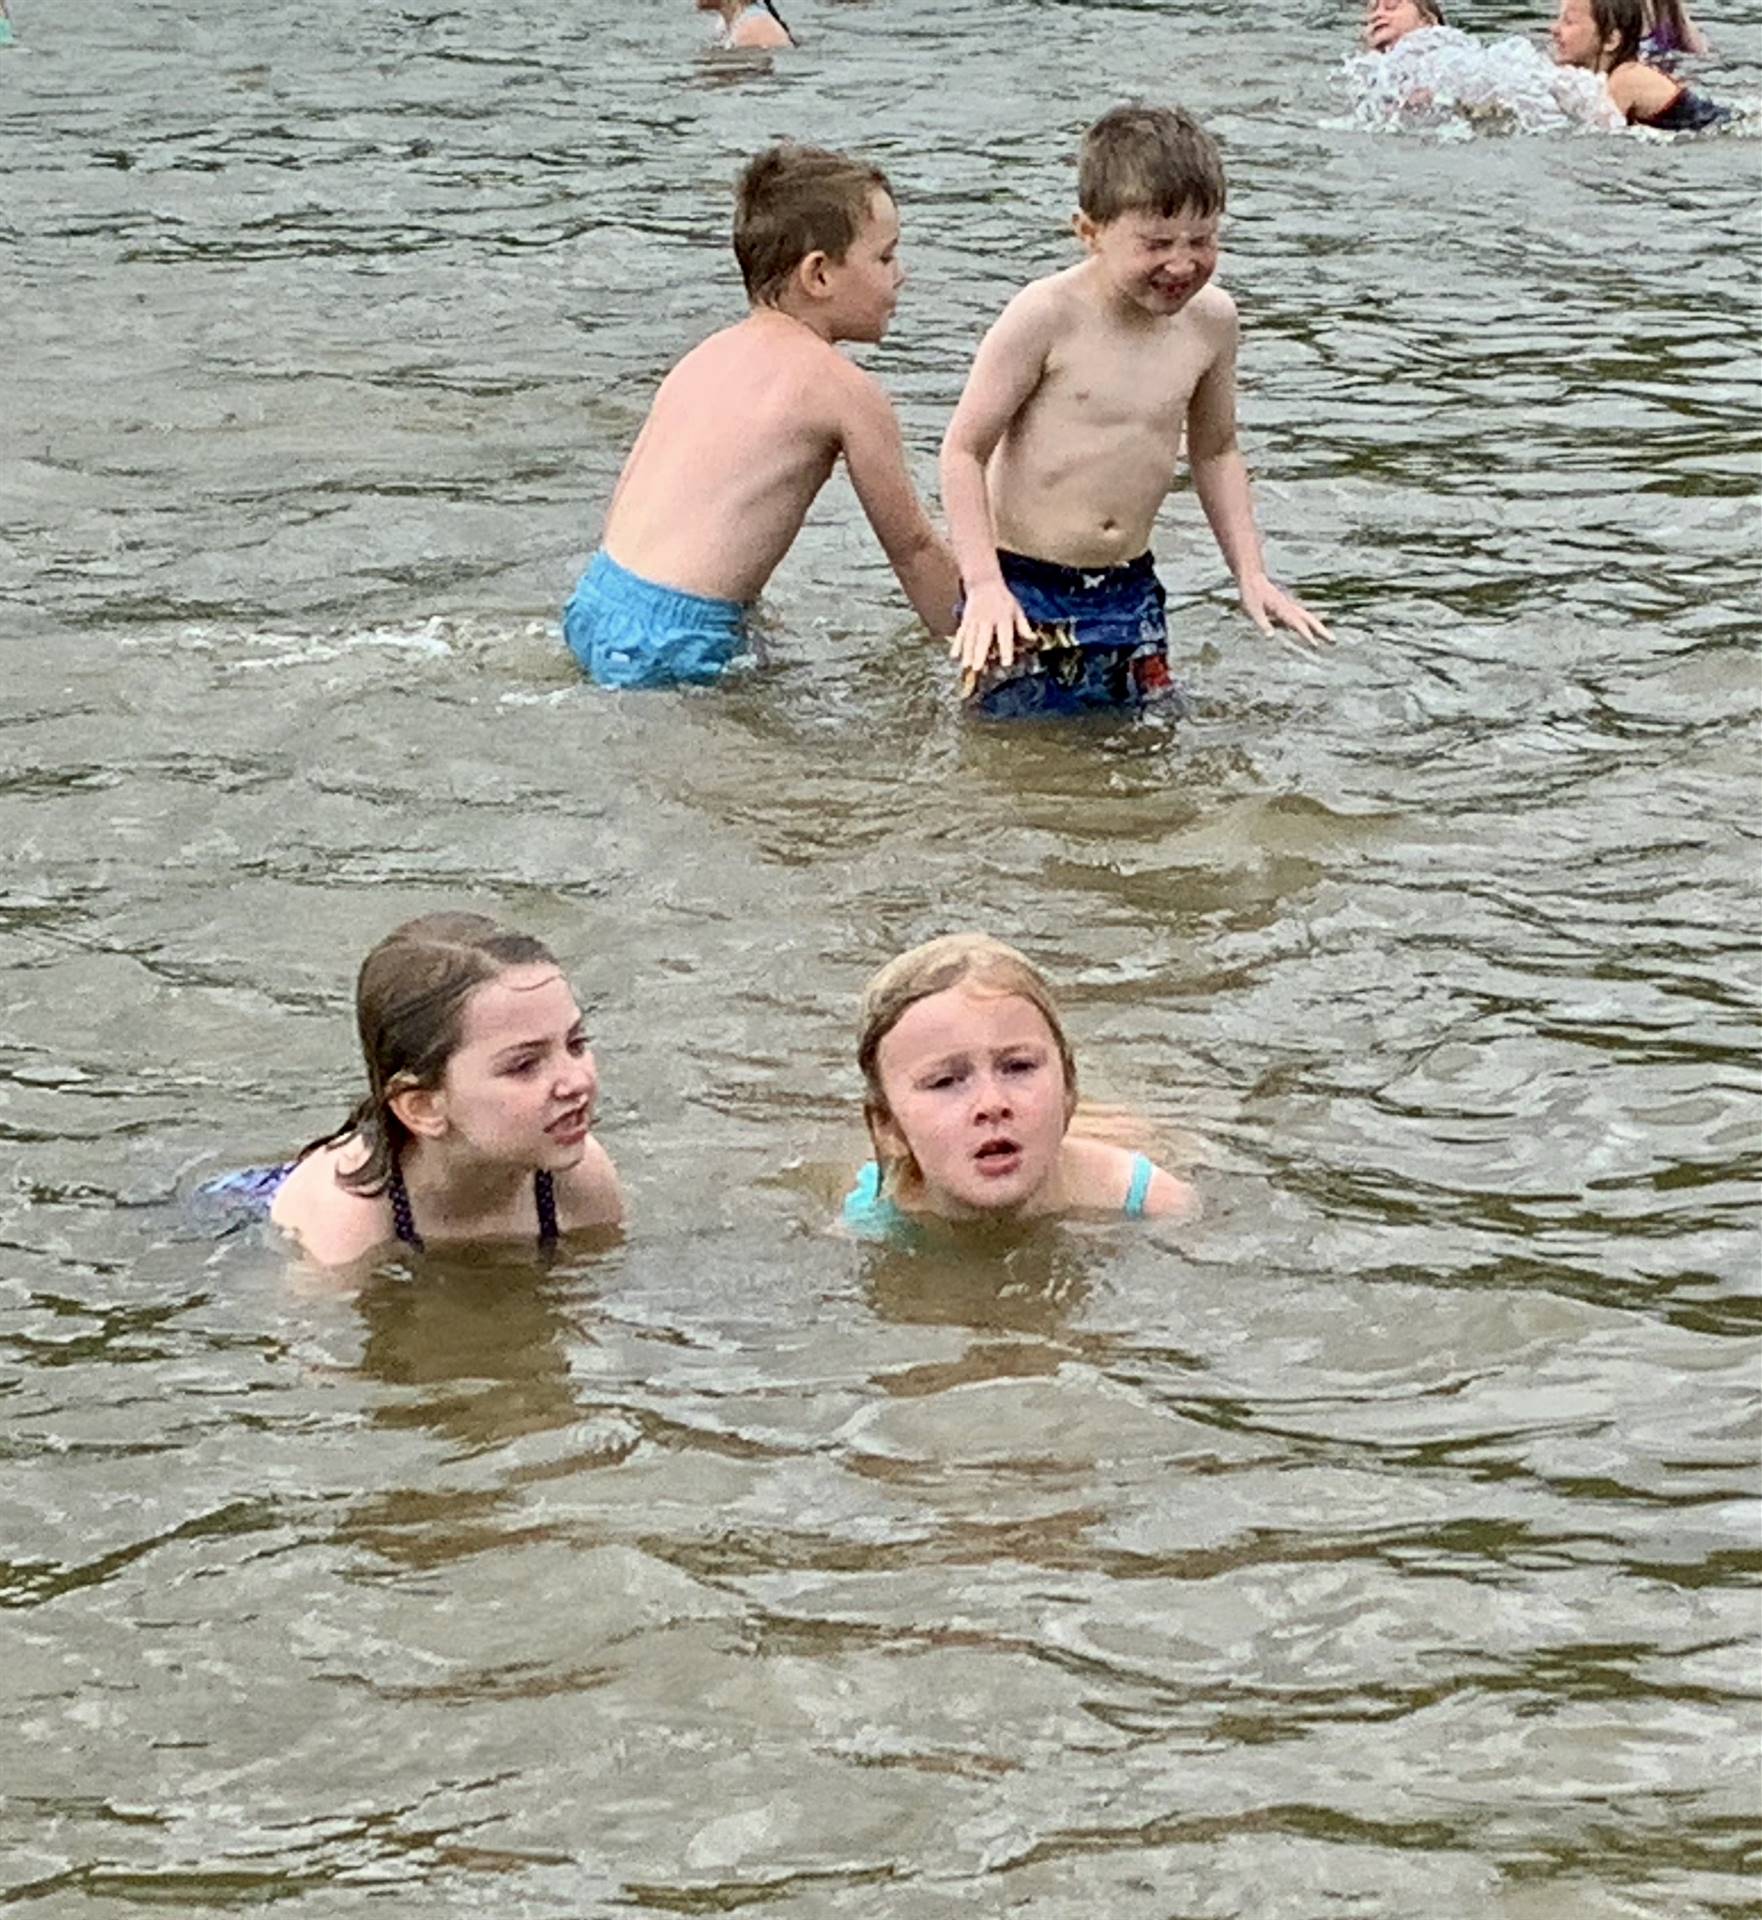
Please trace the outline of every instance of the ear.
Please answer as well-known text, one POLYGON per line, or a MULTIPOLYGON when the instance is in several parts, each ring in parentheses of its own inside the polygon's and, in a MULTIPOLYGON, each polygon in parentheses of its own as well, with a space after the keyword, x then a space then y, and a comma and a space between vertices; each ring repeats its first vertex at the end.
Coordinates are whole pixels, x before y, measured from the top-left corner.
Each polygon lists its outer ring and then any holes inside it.
POLYGON ((912 1158, 910 1148, 902 1131, 886 1109, 870 1102, 865 1104, 864 1115, 877 1162, 884 1165, 892 1161, 912 1158))
POLYGON ((441 1089, 407 1084, 387 1092, 387 1104, 404 1128, 416 1139, 439 1139, 448 1129, 445 1096, 441 1089))
POLYGON ((1079 209, 1072 217, 1072 230, 1079 243, 1088 251, 1093 251, 1095 242, 1100 230, 1098 223, 1079 209))
POLYGON ((825 251, 816 249, 805 255, 795 268, 797 281, 806 297, 816 300, 825 298, 830 290, 830 269, 833 264, 825 251))

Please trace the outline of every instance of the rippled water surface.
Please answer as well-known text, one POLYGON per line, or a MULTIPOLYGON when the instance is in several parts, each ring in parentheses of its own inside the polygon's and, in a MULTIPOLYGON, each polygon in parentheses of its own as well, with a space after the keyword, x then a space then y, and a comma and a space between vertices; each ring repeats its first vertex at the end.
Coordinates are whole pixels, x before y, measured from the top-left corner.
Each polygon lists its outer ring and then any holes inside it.
MULTIPOLYGON (((1348 19, 1323 8, 795 0, 806 49, 776 64, 711 54, 679 5, 20 4, 0 70, 7 387, 0 506, 5 673, 0 922, 1 1906, 24 1915, 770 1913, 855 1920, 1720 1916, 1760 1912, 1758 1570, 1758 457, 1755 138, 1369 136, 1338 124, 1348 19), (743 154, 784 133, 866 149, 899 186, 912 284, 875 368, 894 391, 923 481, 979 331, 1015 285, 1066 260, 1075 134, 1125 93, 1182 96, 1226 139, 1233 196, 1225 273, 1246 319, 1244 420, 1273 561, 1341 634, 1325 665, 1259 640, 1233 609, 1191 493, 1173 498, 1159 543, 1192 723, 1045 733, 968 727, 839 482, 768 595, 769 662, 712 691, 611 697, 577 683, 553 624, 656 378, 687 344, 738 312, 725 186, 743 154), (400 916, 458 899, 495 908, 558 946, 590 1007, 632 1228, 537 1273, 522 1256, 390 1269, 353 1295, 295 1275, 265 1242, 205 1237, 182 1200, 205 1171, 281 1153, 334 1121, 353 1083, 347 991, 359 954, 400 916), (860 1150, 848 1029, 865 972, 911 939, 977 921, 1031 948, 1059 981, 1095 1089, 1192 1135, 1209 1211, 1195 1229, 1053 1228, 993 1259, 901 1258, 828 1236, 833 1197, 860 1150)), ((1757 8, 1709 4, 1713 92, 1758 97, 1757 8)))

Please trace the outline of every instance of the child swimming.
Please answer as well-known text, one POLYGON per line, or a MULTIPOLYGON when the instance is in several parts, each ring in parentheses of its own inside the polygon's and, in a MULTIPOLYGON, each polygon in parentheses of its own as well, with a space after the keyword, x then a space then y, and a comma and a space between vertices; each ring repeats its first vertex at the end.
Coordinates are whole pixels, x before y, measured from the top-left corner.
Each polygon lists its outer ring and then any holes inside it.
POLYGON ((1669 132, 1694 132, 1722 124, 1731 112, 1638 57, 1646 19, 1642 0, 1562 0, 1551 34, 1555 58, 1561 65, 1582 68, 1603 75, 1610 99, 1629 124, 1669 132))
POLYGON ((1266 575, 1246 467, 1237 443, 1235 370, 1238 330, 1235 302, 1212 282, 1226 189, 1220 153, 1211 137, 1182 110, 1131 105, 1113 109, 1082 140, 1075 232, 1087 256, 1081 264, 1035 282, 1013 299, 983 340, 942 447, 943 496, 967 600, 953 645, 978 710, 993 717, 1139 707, 1171 694, 1163 591, 1147 548, 1156 514, 1173 483, 1184 436, 1195 487, 1247 614, 1264 633, 1280 622, 1308 644, 1329 638, 1325 625, 1266 575))
POLYGON ((1667 63, 1682 55, 1702 55, 1709 51, 1708 43, 1693 20, 1682 0, 1643 0, 1644 32, 1640 47, 1640 58, 1652 62, 1667 63))
POLYGON ((697 11, 719 14, 723 23, 716 44, 725 48, 756 48, 765 49, 796 46, 795 38, 770 0, 696 0, 697 11))
POLYGON ((613 1164, 591 1133, 599 1083, 579 1010, 554 957, 542 943, 475 913, 441 911, 400 925, 369 952, 357 978, 356 1010, 369 1089, 338 1129, 309 1144, 292 1163, 222 1177, 204 1191, 264 1212, 320 1266, 345 1267, 394 1240, 419 1250, 427 1244, 527 1240, 546 1246, 568 1231, 618 1223, 623 1203, 613 1164))
POLYGON ((1437 0, 1369 0, 1363 36, 1365 46, 1374 52, 1386 52, 1411 33, 1428 28, 1444 27, 1448 24, 1442 7, 1437 0))
POLYGON ((886 175, 863 161, 815 148, 782 144, 755 157, 739 180, 733 241, 752 311, 688 352, 663 380, 612 496, 601 543, 564 612, 564 636, 582 668, 600 684, 624 688, 713 681, 743 644, 748 609, 785 553, 839 457, 907 596, 933 634, 949 634, 959 586, 952 556, 931 525, 908 476, 895 410, 879 383, 836 351, 838 341, 879 342, 886 333, 904 277, 898 258, 899 220, 886 175))
POLYGON ((885 1238, 911 1229, 918 1218, 1010 1219, 1082 1211, 1142 1218, 1192 1213, 1197 1203, 1192 1189, 1139 1153, 1081 1133, 1075 1060, 1046 981, 1022 954, 993 938, 970 932, 933 940, 896 957, 871 978, 863 996, 857 1058, 865 1083, 864 1112, 875 1153, 844 1202, 843 1223, 865 1237, 885 1238))

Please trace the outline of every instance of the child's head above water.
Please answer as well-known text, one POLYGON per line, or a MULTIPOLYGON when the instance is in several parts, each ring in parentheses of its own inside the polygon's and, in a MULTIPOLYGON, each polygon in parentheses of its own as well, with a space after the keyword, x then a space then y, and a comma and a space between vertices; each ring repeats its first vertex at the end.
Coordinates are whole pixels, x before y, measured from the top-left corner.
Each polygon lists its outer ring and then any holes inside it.
POLYGON ((885 332, 903 276, 897 264, 898 218, 887 176, 870 163, 832 151, 786 143, 761 152, 746 166, 738 180, 733 245, 751 304, 800 314, 804 304, 831 315, 833 339, 879 340, 885 332))
POLYGON ((356 1192, 378 1193, 414 1140, 437 1128, 461 1134, 488 1157, 564 1165, 577 1158, 590 1121, 597 1082, 575 1003, 554 956, 542 942, 473 912, 440 912, 417 918, 394 929, 369 952, 358 974, 355 1011, 369 1090, 346 1124, 368 1148, 365 1160, 338 1180, 356 1192), (565 1125, 552 1110, 560 1104, 549 1072, 543 1101, 526 1101, 519 1083, 529 1054, 542 1050, 575 1058, 571 1087, 580 1082, 579 1108, 565 1125))
POLYGON ((1412 32, 1425 28, 1447 25, 1447 20, 1440 0, 1369 0, 1366 12, 1364 43, 1374 51, 1386 51, 1412 32))
POLYGON ((1091 258, 1091 268, 1122 312, 1142 314, 1157 322, 1172 319, 1210 280, 1218 264, 1218 229, 1226 198, 1221 156, 1213 138, 1182 109, 1133 105, 1116 108, 1097 121, 1085 135, 1079 158, 1079 208, 1074 223, 1076 235, 1091 258))
POLYGON ((1557 62, 1605 73, 1638 58, 1646 23, 1642 0, 1563 0, 1550 33, 1557 62))
POLYGON ((1015 1208, 1051 1180, 1078 1095, 1074 1060, 1046 981, 1023 955, 986 935, 966 932, 933 940, 892 960, 871 979, 863 995, 857 1060, 865 1081, 865 1118, 887 1187, 897 1197, 936 1213, 989 1212, 1015 1208))
POLYGON ((1141 1154, 1095 1136, 1079 1113, 1075 1059, 1046 979, 1020 952, 986 935, 965 932, 933 940, 894 959, 872 978, 863 995, 857 1059, 865 1081, 864 1109, 876 1160, 846 1204, 845 1222, 865 1234, 903 1212, 952 1219, 1008 1219, 1080 1209, 1129 1216, 1190 1213, 1196 1204, 1191 1189, 1141 1154))

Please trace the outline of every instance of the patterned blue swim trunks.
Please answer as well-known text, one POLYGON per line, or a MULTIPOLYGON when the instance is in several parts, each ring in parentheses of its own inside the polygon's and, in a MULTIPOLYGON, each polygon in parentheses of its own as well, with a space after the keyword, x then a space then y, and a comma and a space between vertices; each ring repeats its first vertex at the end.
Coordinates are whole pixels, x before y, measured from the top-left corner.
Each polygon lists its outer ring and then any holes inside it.
POLYGON ((968 697, 978 712, 990 718, 1016 718, 1109 711, 1136 711, 1153 704, 1180 715, 1187 706, 1167 667, 1166 597, 1149 552, 1120 565, 1085 570, 1001 550, 997 554, 1005 583, 1036 630, 1036 644, 1018 654, 1007 670, 993 658, 968 697))
POLYGON ((594 554, 563 611, 563 630, 568 646, 585 673, 598 684, 617 688, 646 688, 714 682, 747 640, 746 608, 739 603, 663 587, 625 569, 601 549, 594 554))

